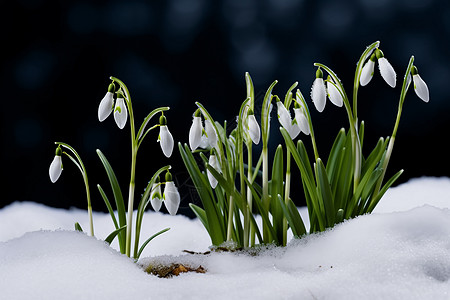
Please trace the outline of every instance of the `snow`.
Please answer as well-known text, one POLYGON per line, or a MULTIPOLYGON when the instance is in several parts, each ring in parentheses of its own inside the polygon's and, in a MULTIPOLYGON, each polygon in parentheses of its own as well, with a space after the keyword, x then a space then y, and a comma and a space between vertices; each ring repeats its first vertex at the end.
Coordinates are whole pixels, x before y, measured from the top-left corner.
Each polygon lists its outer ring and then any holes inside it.
POLYGON ((450 179, 425 177, 412 180, 389 190, 373 214, 347 221, 326 232, 291 241, 286 248, 268 248, 256 256, 232 253, 213 253, 209 255, 183 254, 182 250, 207 251, 210 244, 209 237, 199 221, 180 216, 171 216, 148 211, 144 219, 142 239, 166 227, 172 228, 151 242, 138 265, 115 249, 117 245, 110 247, 100 240, 108 235, 113 228, 108 214, 94 213, 94 222, 97 239, 73 231, 74 221, 87 228, 87 212, 78 209, 66 210, 56 209, 33 203, 14 203, 0 210, 0 283, 1 299, 258 299, 450 299, 450 187, 450 179), (200 265, 207 269, 205 274, 185 273, 167 280, 146 274, 139 266, 154 261, 172 261, 200 265))

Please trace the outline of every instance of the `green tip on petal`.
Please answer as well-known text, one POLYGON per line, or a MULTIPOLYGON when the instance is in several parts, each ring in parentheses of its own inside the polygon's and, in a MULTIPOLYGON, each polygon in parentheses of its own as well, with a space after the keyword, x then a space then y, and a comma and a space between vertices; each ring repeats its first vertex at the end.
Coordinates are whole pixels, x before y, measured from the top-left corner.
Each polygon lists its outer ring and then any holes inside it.
POLYGON ((323 78, 323 73, 320 67, 319 67, 316 72, 316 78, 323 78))
POLYGON ((167 124, 167 120, 165 116, 163 115, 161 115, 159 119, 159 122, 161 126, 163 126, 167 124))
POLYGON ((113 93, 115 92, 115 87, 114 83, 111 83, 108 87, 108 92, 113 93))
POLYGON ((378 48, 375 50, 375 54, 377 58, 378 59, 379 59, 383 57, 384 57, 384 56, 383 52, 379 49, 378 48))
POLYGON ((172 176, 170 172, 168 170, 165 175, 165 181, 167 182, 171 182, 172 180, 172 176))
POLYGON ((57 156, 61 156, 62 154, 62 148, 61 150, 60 146, 58 146, 55 152, 56 157, 57 156))

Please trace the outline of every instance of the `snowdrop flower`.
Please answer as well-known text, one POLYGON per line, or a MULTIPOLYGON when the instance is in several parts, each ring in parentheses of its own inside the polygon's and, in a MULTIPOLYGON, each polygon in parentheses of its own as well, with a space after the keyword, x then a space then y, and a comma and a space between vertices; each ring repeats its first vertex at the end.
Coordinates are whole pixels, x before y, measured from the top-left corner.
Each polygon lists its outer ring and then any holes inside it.
POLYGON ((151 188, 150 198, 150 202, 153 209, 157 212, 159 211, 162 205, 162 197, 160 181, 159 176, 158 176, 153 184, 151 188))
POLYGON ((385 57, 382 51, 376 48, 375 53, 378 60, 378 64, 380 73, 384 80, 393 88, 396 86, 396 73, 392 66, 391 65, 385 57))
POLYGON ((166 182, 165 181, 164 196, 164 201, 166 208, 171 215, 175 215, 176 214, 179 207, 180 201, 180 196, 178 191, 172 179, 170 172, 167 172, 165 176, 166 182))
POLYGON ((284 105, 278 98, 276 102, 277 106, 277 111, 278 119, 280 123, 286 130, 289 134, 292 140, 293 139, 300 133, 301 130, 297 124, 298 123, 292 121, 290 113, 286 107, 284 105))
POLYGON ((339 107, 342 107, 343 103, 343 99, 341 93, 339 89, 335 84, 331 77, 329 76, 328 76, 326 85, 327 89, 328 97, 333 104, 339 107))
POLYGON ((324 110, 326 102, 326 90, 325 85, 323 79, 323 74, 320 68, 316 71, 316 78, 313 83, 311 91, 311 97, 314 104, 316 108, 320 113, 324 110))
POLYGON ((424 101, 424 102, 428 102, 429 100, 429 91, 427 85, 423 80, 418 73, 417 67, 413 66, 411 70, 414 86, 414 90, 418 97, 424 101))
POLYGON ((158 141, 160 143, 162 150, 163 154, 167 157, 170 157, 173 151, 174 143, 173 137, 172 136, 166 124, 168 122, 167 121, 164 115, 161 115, 160 120, 160 131, 158 141))
POLYGON ((361 86, 364 86, 368 84, 371 80, 373 76, 374 72, 374 68, 375 64, 376 56, 377 55, 373 54, 371 56, 364 66, 363 66, 360 77, 360 82, 361 86))
POLYGON ((54 159, 53 160, 50 165, 49 172, 50 180, 54 183, 57 181, 61 174, 63 169, 62 160, 62 156, 61 158, 62 151, 60 147, 58 146, 56 150, 54 159))
POLYGON ((119 92, 118 95, 115 106, 114 111, 114 118, 117 125, 120 129, 123 129, 126 123, 128 115, 123 95, 119 92))
POLYGON ((208 142, 211 147, 213 148, 217 146, 217 143, 218 139, 217 134, 212 123, 209 119, 206 119, 205 122, 205 130, 207 137, 208 142))
POLYGON ((252 140, 254 144, 258 144, 260 140, 260 136, 261 136, 259 124, 257 122, 253 112, 251 109, 249 109, 247 115, 247 129, 251 139, 252 140))
POLYGON ((310 129, 309 125, 305 112, 304 108, 297 103, 299 102, 295 102, 294 107, 294 109, 295 119, 299 128, 305 135, 309 135, 310 133, 310 129))
POLYGON ((203 128, 200 115, 200 111, 201 110, 197 109, 194 115, 192 124, 190 128, 189 135, 189 144, 192 151, 193 151, 198 148, 201 142, 202 135, 203 131, 203 128))
MULTIPOLYGON (((208 162, 209 165, 214 168, 217 172, 221 173, 221 170, 220 165, 218 162, 216 155, 211 152, 208 162)), ((207 176, 209 181, 212 188, 215 189, 218 183, 217 179, 211 174, 209 170, 207 170, 207 176)))
POLYGON ((113 83, 111 83, 108 88, 108 91, 104 97, 101 101, 98 110, 98 118, 100 122, 104 121, 111 113, 113 109, 113 104, 114 100, 113 98, 115 90, 115 87, 113 83))
POLYGON ((396 73, 392 66, 389 62, 384 56, 383 52, 377 48, 363 67, 361 72, 360 81, 361 86, 364 86, 368 84, 372 78, 374 73, 375 60, 377 59, 380 73, 383 78, 393 89, 396 85, 396 73))

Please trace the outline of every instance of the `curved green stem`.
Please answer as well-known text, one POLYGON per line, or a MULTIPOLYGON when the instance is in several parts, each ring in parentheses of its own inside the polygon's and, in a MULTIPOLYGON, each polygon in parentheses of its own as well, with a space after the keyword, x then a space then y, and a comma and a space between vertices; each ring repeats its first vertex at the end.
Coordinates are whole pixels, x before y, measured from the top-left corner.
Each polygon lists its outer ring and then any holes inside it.
POLYGON ((76 160, 69 154, 65 152, 62 152, 70 158, 79 169, 83 177, 83 179, 86 191, 88 211, 89 223, 90 231, 90 235, 94 237, 94 229, 92 213, 92 206, 91 202, 89 185, 88 180, 87 173, 84 165, 80 157, 74 148, 67 144, 62 142, 55 142, 55 144, 62 146, 65 148, 70 150, 76 158, 76 160))

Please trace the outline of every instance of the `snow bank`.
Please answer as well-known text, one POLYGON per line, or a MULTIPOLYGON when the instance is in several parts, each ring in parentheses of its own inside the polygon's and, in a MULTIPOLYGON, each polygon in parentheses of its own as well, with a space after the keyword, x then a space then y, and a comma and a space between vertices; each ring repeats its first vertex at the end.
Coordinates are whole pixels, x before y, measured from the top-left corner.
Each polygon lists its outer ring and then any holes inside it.
MULTIPOLYGON (((205 274, 188 273, 171 279, 163 279, 143 273, 139 266, 101 241, 73 231, 58 230, 32 232, 5 242, 0 242, 0 287, 3 299, 199 299, 207 298, 222 299, 450 299, 450 199, 450 180, 424 178, 414 180, 390 190, 381 203, 378 212, 348 221, 324 233, 293 241, 285 248, 266 249, 258 256, 228 253, 214 253, 210 255, 189 255, 178 258, 200 264, 209 271, 205 274)), ((147 226, 154 220, 160 222, 148 231, 153 232, 170 224, 172 230, 157 239, 166 238, 165 244, 153 244, 151 255, 171 254, 178 255, 184 249, 204 251, 209 244, 209 239, 199 223, 180 216, 175 218, 157 213, 149 213, 147 226)), ((72 227, 74 219, 82 217, 77 210, 67 211, 52 209, 33 204, 15 204, 0 211, 0 240, 8 240, 12 234, 3 232, 15 226, 26 230, 31 227, 19 217, 21 209, 36 224, 49 224, 55 222, 50 229, 72 227)), ((94 221, 99 235, 109 233, 109 227, 103 230, 101 216, 95 214, 94 221)), ((169 258, 165 257, 144 258, 141 262, 169 258)))

